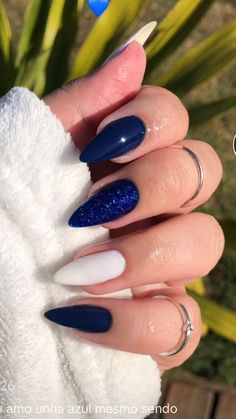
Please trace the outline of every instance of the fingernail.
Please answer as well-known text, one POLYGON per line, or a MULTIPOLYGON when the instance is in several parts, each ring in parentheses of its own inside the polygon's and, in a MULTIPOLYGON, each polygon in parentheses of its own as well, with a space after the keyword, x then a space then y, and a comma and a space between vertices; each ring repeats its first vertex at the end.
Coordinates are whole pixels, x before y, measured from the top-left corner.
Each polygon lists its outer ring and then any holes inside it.
POLYGON ((108 331, 112 325, 112 316, 109 310, 106 309, 106 308, 94 305, 77 305, 58 308, 53 309, 48 311, 43 314, 49 320, 55 323, 63 326, 77 329, 81 331, 99 333, 108 331))
POLYGON ((147 24, 140 29, 126 41, 119 47, 114 51, 112 53, 106 60, 104 64, 106 63, 121 53, 131 42, 135 41, 139 43, 143 46, 155 28, 157 24, 157 22, 156 21, 152 21, 147 24))
POLYGON ((105 127, 103 128, 101 132, 97 134, 85 148, 80 155, 80 161, 88 163, 96 163, 108 160, 122 155, 138 147, 145 137, 146 129, 143 121, 139 118, 135 116, 127 116, 114 121, 110 123, 105 127))
POLYGON ((109 250, 89 255, 76 259, 64 266, 55 273, 54 277, 54 281, 61 284, 68 285, 89 285, 96 284, 115 278, 119 276, 124 272, 126 264, 125 258, 123 256, 120 252, 113 250, 109 250))
POLYGON ((88 198, 88 200, 77 209, 70 218, 68 224, 72 227, 84 227, 97 225, 112 221, 120 218, 133 210, 137 204, 139 199, 139 192, 136 186, 130 180, 122 179, 109 184, 96 192, 88 198))

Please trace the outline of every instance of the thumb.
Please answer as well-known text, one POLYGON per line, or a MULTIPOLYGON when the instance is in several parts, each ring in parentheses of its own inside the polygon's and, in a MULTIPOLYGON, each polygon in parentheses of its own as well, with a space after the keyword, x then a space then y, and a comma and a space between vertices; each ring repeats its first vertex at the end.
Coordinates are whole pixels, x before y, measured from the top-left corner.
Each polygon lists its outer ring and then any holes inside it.
POLYGON ((49 95, 44 97, 45 103, 50 107, 52 111, 60 120, 64 126, 71 134, 76 144, 79 148, 83 148, 90 138, 95 135, 99 123, 109 114, 113 112, 130 100, 136 95, 140 88, 142 83, 146 65, 146 58, 144 49, 137 41, 133 41, 121 52, 112 58, 90 75, 73 81, 56 90, 49 95))

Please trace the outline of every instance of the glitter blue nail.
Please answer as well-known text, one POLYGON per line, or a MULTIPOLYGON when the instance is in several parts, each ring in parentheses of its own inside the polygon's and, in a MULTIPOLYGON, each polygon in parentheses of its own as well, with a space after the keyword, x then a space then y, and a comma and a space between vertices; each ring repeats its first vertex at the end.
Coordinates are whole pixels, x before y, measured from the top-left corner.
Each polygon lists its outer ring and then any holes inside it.
POLYGON ((118 219, 130 212, 135 208, 139 200, 139 192, 134 183, 126 179, 122 179, 109 184, 99 190, 77 209, 70 218, 68 224, 72 227, 84 227, 98 225, 118 219))

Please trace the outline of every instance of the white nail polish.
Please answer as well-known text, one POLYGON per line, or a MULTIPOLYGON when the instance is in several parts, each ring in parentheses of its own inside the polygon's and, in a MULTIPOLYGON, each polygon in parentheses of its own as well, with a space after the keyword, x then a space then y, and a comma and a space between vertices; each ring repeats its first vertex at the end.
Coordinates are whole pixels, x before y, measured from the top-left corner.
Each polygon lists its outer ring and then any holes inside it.
POLYGON ((151 34, 154 30, 157 24, 157 22, 156 21, 152 21, 144 26, 133 35, 124 43, 119 47, 106 59, 105 63, 107 62, 123 51, 131 42, 136 41, 141 45, 143 46, 151 34))
POLYGON ((54 281, 61 284, 68 285, 89 285, 96 284, 115 278, 119 276, 123 273, 125 269, 126 263, 125 259, 120 252, 113 250, 108 251, 100 252, 82 257, 74 260, 57 271, 54 276, 54 281))

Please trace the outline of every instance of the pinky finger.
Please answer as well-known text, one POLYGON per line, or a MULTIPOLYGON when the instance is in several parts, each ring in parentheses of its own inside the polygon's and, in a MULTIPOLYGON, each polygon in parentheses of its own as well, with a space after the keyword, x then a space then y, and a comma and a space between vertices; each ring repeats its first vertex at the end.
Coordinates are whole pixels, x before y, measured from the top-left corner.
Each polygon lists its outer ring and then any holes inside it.
POLYGON ((82 338, 101 345, 128 352, 151 355, 157 362, 161 369, 164 369, 179 365, 187 359, 194 351, 199 341, 201 333, 201 327, 200 312, 198 306, 194 300, 185 294, 168 299, 162 298, 159 294, 158 299, 154 298, 134 299, 100 298, 82 298, 73 306, 64 307, 53 309, 45 313, 45 317, 54 322, 67 327, 71 327, 75 329, 75 333, 82 338), (186 318, 183 314, 181 307, 178 303, 183 304, 189 316, 193 330, 190 334, 189 339, 177 355, 169 356, 159 355, 164 352, 168 352, 174 348, 179 347, 183 341, 185 335, 186 325, 186 318))

